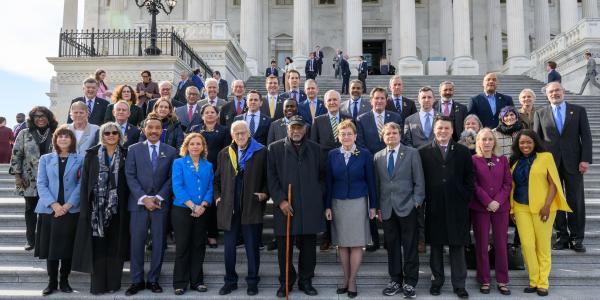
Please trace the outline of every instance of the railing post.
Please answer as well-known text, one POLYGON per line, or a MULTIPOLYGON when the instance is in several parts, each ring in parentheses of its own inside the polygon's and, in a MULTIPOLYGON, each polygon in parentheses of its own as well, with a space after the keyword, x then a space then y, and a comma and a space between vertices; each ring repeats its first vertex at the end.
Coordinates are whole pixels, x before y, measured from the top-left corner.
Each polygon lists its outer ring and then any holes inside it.
POLYGON ((62 41, 63 33, 63 29, 61 28, 59 36, 59 55, 57 56, 62 57, 62 41))
POLYGON ((142 31, 141 27, 139 27, 138 40, 138 56, 142 56, 142 31))
POLYGON ((91 31, 91 54, 89 55, 94 56, 95 56, 94 40, 95 36, 94 32, 94 28, 92 28, 91 31))

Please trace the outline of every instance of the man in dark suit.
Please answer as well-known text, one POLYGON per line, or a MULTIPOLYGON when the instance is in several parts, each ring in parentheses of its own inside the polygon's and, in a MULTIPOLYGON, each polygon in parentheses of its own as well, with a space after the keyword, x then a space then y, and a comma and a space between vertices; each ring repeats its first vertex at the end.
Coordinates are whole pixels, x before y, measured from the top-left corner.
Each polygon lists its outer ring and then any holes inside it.
MULTIPOLYGON (((401 126, 403 120, 399 114, 385 110, 387 99, 387 93, 385 89, 376 87, 370 92, 370 99, 372 110, 361 115, 356 120, 358 132, 357 144, 368 149, 372 153, 376 153, 386 147, 381 138, 381 131, 385 123, 394 122, 401 126)), ((380 245, 379 237, 376 220, 370 220, 370 227, 373 244, 366 247, 367 252, 373 252, 379 249, 380 245)))
POLYGON ((363 88, 361 80, 353 80, 350 84, 350 88, 351 98, 343 102, 340 109, 344 114, 352 116, 353 120, 355 120, 362 114, 371 111, 372 108, 370 102, 362 100, 363 88))
POLYGON ((588 82, 592 81, 591 82, 596 88, 600 89, 600 83, 597 82, 595 78, 597 74, 596 66, 596 62, 591 53, 587 51, 584 55, 584 56, 587 61, 586 68, 586 74, 580 90, 579 95, 583 94, 583 93, 588 82))
POLYGON ((484 76, 483 83, 484 92, 471 98, 468 108, 469 108, 469 114, 474 114, 478 116, 482 123, 483 127, 494 128, 498 127, 499 121, 498 115, 501 109, 506 106, 514 106, 512 97, 496 92, 498 79, 496 73, 489 73, 484 76))
POLYGON ((190 86, 195 86, 193 82, 190 78, 190 72, 186 70, 184 70, 180 72, 180 81, 178 84, 174 99, 182 103, 186 103, 186 89, 190 86))
POLYGON ((283 102, 285 98, 279 96, 279 90, 278 77, 272 75, 266 78, 265 82, 266 86, 267 94, 263 100, 261 107, 261 113, 267 115, 273 120, 279 119, 283 117, 283 102))
POLYGON ((417 112, 416 106, 414 101, 403 96, 403 81, 400 75, 396 75, 390 78, 389 85, 389 89, 391 94, 387 101, 386 110, 392 111, 397 113, 401 115, 403 120, 404 120, 409 116, 417 112))
POLYGON ((548 61, 547 66, 548 75, 547 78, 547 83, 548 83, 556 81, 560 83, 561 83, 562 79, 562 78, 559 72, 557 71, 556 70, 557 66, 556 62, 552 61, 548 61))
POLYGON ((545 92, 551 104, 536 111, 534 115, 533 129, 539 136, 548 150, 553 154, 564 189, 567 201, 573 212, 569 214, 558 210, 554 226, 557 231, 557 239, 552 249, 559 250, 570 248, 578 252, 585 252, 586 248, 583 244, 586 217, 585 210, 584 188, 583 175, 587 172, 592 161, 592 139, 586 109, 581 106, 564 102, 564 90, 560 83, 552 82, 546 85, 545 92))
POLYGON ((349 87, 350 77, 351 73, 348 61, 347 62, 348 57, 347 55, 341 56, 340 54, 341 58, 339 61, 339 70, 341 74, 342 79, 342 83, 341 94, 347 95, 349 92, 349 87))
MULTIPOLYGON (((104 116, 106 112, 109 102, 104 99, 96 97, 96 93, 98 84, 96 80, 90 77, 84 80, 83 84, 83 88, 84 96, 76 98, 71 101, 71 104, 78 101, 83 102, 87 105, 88 109, 88 123, 93 124, 99 126, 104 123, 104 116)), ((73 122, 70 116, 68 116, 67 123, 69 124, 73 122)))
POLYGON ((122 146, 127 149, 132 145, 138 143, 140 138, 141 130, 134 125, 130 124, 127 122, 130 115, 130 108, 128 104, 124 101, 118 101, 113 107, 113 111, 112 113, 115 119, 115 121, 118 125, 123 135, 124 139, 122 146))
POLYGON ((198 89, 194 86, 189 86, 185 92, 187 103, 187 105, 176 108, 175 111, 177 117, 181 124, 181 125, 185 127, 185 131, 188 132, 193 126, 198 125, 202 122, 200 114, 200 106, 196 104, 200 98, 200 93, 198 89))
POLYGON ((129 148, 125 168, 127 182, 130 192, 128 207, 130 214, 131 250, 131 260, 130 267, 131 284, 125 293, 130 297, 146 287, 155 293, 160 293, 163 289, 158 285, 164 251, 167 217, 172 196, 171 181, 171 167, 173 162, 178 156, 178 151, 174 148, 159 141, 162 133, 162 121, 156 118, 150 118, 145 121, 144 132, 147 140, 133 145, 129 148), (144 285, 144 250, 148 229, 150 229, 152 242, 151 266, 144 285))
POLYGON ((467 275, 464 247, 470 243, 470 224, 468 204, 472 197, 475 189, 471 155, 467 147, 452 141, 452 121, 449 117, 437 116, 433 124, 434 141, 420 148, 419 152, 422 162, 425 181, 426 237, 430 245, 430 267, 432 272, 430 294, 435 296, 440 295, 445 279, 443 258, 444 254, 444 245, 449 245, 449 256, 451 271, 451 279, 454 292, 459 298, 468 298, 468 293, 465 288, 465 283, 467 275))
POLYGON ((296 99, 297 102, 300 103, 306 100, 306 95, 304 91, 300 90, 300 73, 297 71, 292 69, 287 71, 289 90, 288 92, 282 94, 283 99, 292 98, 296 99))
MULTIPOLYGON (((351 116, 343 114, 340 111, 341 95, 335 90, 330 90, 325 93, 324 98, 325 106, 327 112, 314 118, 313 124, 310 131, 310 139, 320 145, 323 157, 328 157, 328 152, 333 149, 341 147, 341 144, 338 138, 337 126, 343 121, 347 119, 351 119, 351 116)), ((322 238, 320 249, 322 251, 326 251, 330 249, 331 245, 331 222, 327 220, 327 229, 322 238)))
POLYGON ((217 96, 221 99, 223 99, 227 100, 228 99, 229 89, 228 82, 224 79, 221 78, 221 75, 219 71, 214 71, 212 77, 218 81, 219 91, 217 96))
POLYGON ((314 52, 309 53, 309 59, 306 61, 305 68, 306 79, 315 79, 317 74, 317 61, 316 61, 314 52))
POLYGON ((219 115, 219 121, 222 126, 230 127, 234 120, 236 116, 240 115, 247 111, 246 100, 244 97, 245 89, 245 83, 241 80, 234 80, 232 83, 233 96, 233 100, 226 103, 222 108, 219 115))
POLYGON ((250 134, 255 140, 263 145, 267 145, 268 132, 270 127, 271 122, 271 118, 265 115, 261 114, 260 109, 262 102, 262 98, 260 93, 255 90, 250 90, 246 97, 247 112, 234 118, 235 121, 240 120, 245 120, 249 124, 250 134))
POLYGON ((315 55, 315 59, 317 63, 317 73, 320 77, 321 76, 323 61, 324 56, 322 51, 320 50, 320 46, 318 45, 316 46, 315 47, 315 52, 314 50, 315 55))
POLYGON ((274 59, 270 62, 271 66, 265 69, 265 77, 274 76, 277 78, 279 75, 278 70, 277 63, 274 59))
POLYGON ((316 81, 311 79, 305 81, 304 86, 307 99, 299 104, 298 110, 300 115, 304 118, 307 123, 311 126, 315 117, 325 114, 327 111, 322 100, 317 99, 318 91, 318 87, 316 81))
POLYGON ((360 59, 359 64, 357 68, 358 72, 358 78, 363 84, 363 93, 367 93, 367 88, 366 81, 368 74, 368 65, 366 61, 364 60, 364 56, 360 56, 360 59))
POLYGON ((466 106, 453 100, 453 96, 455 91, 453 82, 448 81, 443 81, 439 87, 440 101, 434 101, 433 108, 436 114, 440 113, 439 114, 450 117, 453 121, 453 141, 458 142, 460 136, 464 129, 464 119, 468 114, 468 110, 466 106))
POLYGON ((294 99, 290 98, 283 102, 283 109, 284 115, 282 118, 272 121, 270 125, 267 141, 267 146, 275 141, 285 138, 287 135, 287 125, 291 117, 298 114, 298 104, 294 99))
POLYGON ((159 83, 159 88, 160 98, 150 100, 147 104, 147 107, 145 113, 146 117, 152 111, 156 102, 160 99, 166 99, 170 101, 175 108, 180 107, 185 105, 185 101, 184 103, 178 101, 173 98, 171 98, 173 85, 168 81, 163 81, 159 83))

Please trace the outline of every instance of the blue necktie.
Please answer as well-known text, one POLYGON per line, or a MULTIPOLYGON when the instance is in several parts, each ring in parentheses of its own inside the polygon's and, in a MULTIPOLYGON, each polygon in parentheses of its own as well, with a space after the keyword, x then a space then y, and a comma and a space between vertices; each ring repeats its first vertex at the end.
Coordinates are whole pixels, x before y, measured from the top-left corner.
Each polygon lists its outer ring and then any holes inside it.
POLYGON ((126 133, 126 131, 127 125, 121 125, 121 131, 123 135, 124 137, 126 133))
POLYGON ((426 113, 426 117, 424 127, 424 131, 425 135, 429 138, 431 134, 432 127, 431 126, 431 121, 430 114, 428 113, 426 113))
POLYGON ((254 120, 255 114, 251 114, 250 117, 251 117, 249 127, 251 136, 254 136, 256 127, 255 121, 254 120))
POLYGON ((294 99, 296 99, 297 103, 298 101, 298 94, 297 96, 298 92, 297 91, 293 91, 291 92, 294 99))
POLYGON ((562 134, 563 126, 562 115, 561 110, 561 106, 557 106, 556 109, 556 126, 559 133, 560 134, 562 134))
POLYGON ((151 159, 153 171, 157 171, 156 170, 158 166, 158 156, 157 152, 156 145, 151 145, 152 151, 151 159))
POLYGON ((394 157, 393 155, 395 151, 394 149, 390 150, 389 150, 388 167, 387 165, 388 174, 390 178, 393 176, 394 168, 394 157))
POLYGON ((402 108, 400 99, 398 98, 396 98, 395 101, 395 105, 398 112, 400 113, 402 112, 402 108))
POLYGON ((353 119, 357 120, 356 119, 358 114, 358 100, 354 101, 353 100, 353 105, 354 105, 352 113, 353 117, 353 119))
POLYGON ((91 115, 93 108, 93 104, 92 100, 88 100, 87 103, 88 110, 88 114, 91 115))

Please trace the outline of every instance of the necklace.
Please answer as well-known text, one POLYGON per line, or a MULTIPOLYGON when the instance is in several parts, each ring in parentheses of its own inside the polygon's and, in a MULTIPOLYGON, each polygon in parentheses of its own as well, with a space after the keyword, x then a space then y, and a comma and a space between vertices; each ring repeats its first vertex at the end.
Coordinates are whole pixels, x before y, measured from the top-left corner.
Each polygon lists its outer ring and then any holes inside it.
POLYGON ((62 163, 64 163, 67 159, 69 157, 60 157, 61 164, 62 163))
POLYGON ((40 139, 40 142, 38 143, 44 143, 49 135, 49 129, 46 129, 45 133, 43 134, 40 133, 39 129, 37 129, 36 132, 40 139))

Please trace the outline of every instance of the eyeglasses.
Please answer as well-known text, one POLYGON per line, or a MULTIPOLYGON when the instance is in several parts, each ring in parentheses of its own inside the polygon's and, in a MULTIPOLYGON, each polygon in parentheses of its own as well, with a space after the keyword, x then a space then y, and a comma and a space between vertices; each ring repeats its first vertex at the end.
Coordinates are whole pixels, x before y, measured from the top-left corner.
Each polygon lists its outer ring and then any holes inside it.
POLYGON ((47 119, 47 116, 44 114, 37 114, 32 116, 34 117, 32 118, 37 119, 43 119, 41 118, 47 119))
POLYGON ((103 131, 103 136, 118 135, 119 135, 119 131, 105 131, 104 133, 103 131))

